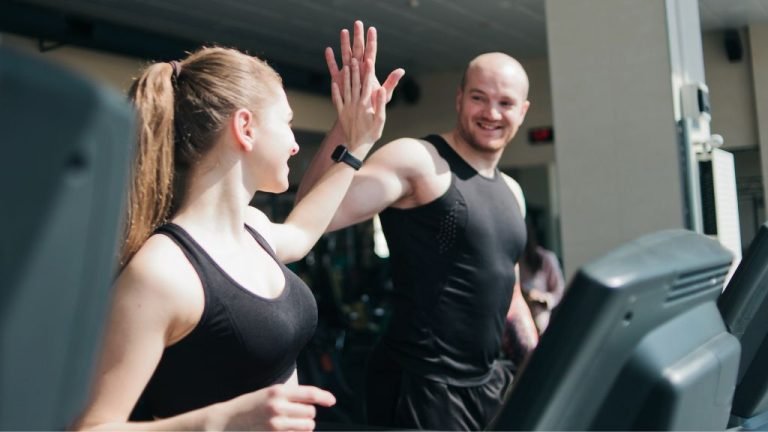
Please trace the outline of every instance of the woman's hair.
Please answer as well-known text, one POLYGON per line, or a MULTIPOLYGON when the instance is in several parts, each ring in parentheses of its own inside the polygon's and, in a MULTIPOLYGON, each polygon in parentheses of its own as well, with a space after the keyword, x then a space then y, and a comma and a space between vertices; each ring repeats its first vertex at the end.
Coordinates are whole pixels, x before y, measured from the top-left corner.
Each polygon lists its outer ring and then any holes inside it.
POLYGON ((177 208, 181 193, 174 195, 174 183, 181 181, 178 174, 185 172, 210 150, 231 115, 239 108, 248 108, 256 114, 275 97, 275 92, 282 84, 279 75, 263 61, 233 49, 211 47, 198 50, 179 62, 150 64, 133 83, 128 94, 136 109, 138 142, 132 172, 125 223, 125 234, 120 257, 120 268, 124 267, 156 228, 170 217, 172 208, 177 208))

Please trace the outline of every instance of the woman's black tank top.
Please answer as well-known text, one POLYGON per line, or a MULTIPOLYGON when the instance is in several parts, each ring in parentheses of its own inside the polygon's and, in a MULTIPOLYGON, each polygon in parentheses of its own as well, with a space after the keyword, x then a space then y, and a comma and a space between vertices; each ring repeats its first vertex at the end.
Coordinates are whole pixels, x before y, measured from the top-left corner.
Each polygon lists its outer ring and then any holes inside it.
MULTIPOLYGON (((286 285, 279 297, 272 299, 261 297, 238 284, 219 266, 187 232, 177 225, 169 223, 158 228, 157 232, 168 236, 182 249, 201 279, 206 302, 200 321, 191 333, 178 342, 167 347, 132 416, 134 420, 168 417, 230 399, 240 395, 288 380, 294 371, 298 354, 314 333, 317 320, 317 308, 313 295, 305 283, 282 263, 278 262, 285 276, 286 285)), ((251 227, 246 228, 259 244, 277 261, 274 252, 266 241, 251 227)))

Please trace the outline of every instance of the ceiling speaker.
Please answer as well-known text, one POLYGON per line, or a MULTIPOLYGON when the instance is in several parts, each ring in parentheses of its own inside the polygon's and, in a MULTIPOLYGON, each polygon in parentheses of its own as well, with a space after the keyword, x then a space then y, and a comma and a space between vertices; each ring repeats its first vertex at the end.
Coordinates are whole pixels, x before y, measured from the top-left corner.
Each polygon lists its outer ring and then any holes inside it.
POLYGON ((742 60, 743 56, 743 45, 741 40, 741 36, 739 31, 734 29, 724 31, 724 45, 727 57, 730 62, 738 62, 742 60))

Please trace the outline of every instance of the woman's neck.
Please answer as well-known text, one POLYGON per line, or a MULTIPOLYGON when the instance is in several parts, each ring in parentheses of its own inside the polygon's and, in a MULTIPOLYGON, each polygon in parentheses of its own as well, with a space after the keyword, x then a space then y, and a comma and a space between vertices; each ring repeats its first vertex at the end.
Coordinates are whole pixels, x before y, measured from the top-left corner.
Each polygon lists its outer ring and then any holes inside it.
POLYGON ((191 169, 187 178, 187 185, 181 205, 173 217, 173 221, 185 226, 212 235, 237 238, 242 234, 245 221, 245 212, 254 192, 249 191, 244 185, 240 164, 236 163, 226 166, 218 164, 212 166, 202 163, 191 169))

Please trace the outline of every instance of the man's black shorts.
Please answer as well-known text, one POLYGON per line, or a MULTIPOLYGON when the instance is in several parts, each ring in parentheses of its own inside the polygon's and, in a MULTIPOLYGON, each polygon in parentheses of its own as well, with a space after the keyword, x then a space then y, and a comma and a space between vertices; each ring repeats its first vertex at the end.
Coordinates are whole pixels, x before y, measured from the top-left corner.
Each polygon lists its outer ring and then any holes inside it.
POLYGON ((490 377, 485 383, 475 386, 458 386, 430 380, 403 370, 393 357, 380 344, 374 350, 369 360, 366 385, 366 397, 368 421, 371 426, 390 427, 400 429, 460 430, 481 430, 485 428, 501 408, 505 391, 512 380, 512 373, 499 363, 495 365, 490 377))

